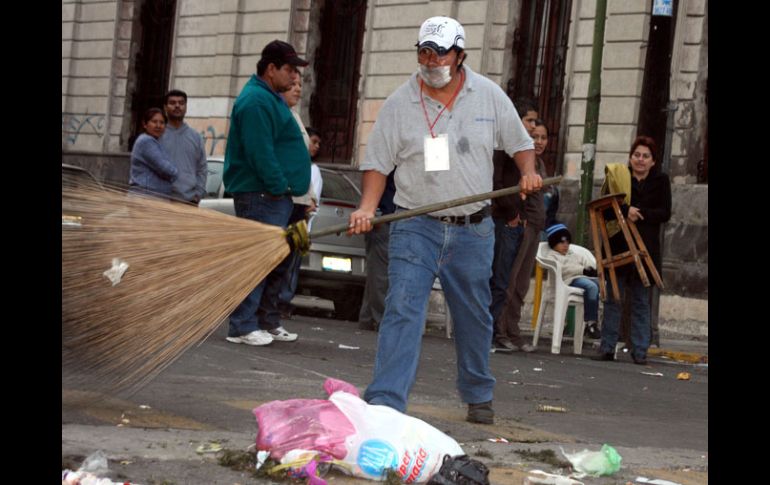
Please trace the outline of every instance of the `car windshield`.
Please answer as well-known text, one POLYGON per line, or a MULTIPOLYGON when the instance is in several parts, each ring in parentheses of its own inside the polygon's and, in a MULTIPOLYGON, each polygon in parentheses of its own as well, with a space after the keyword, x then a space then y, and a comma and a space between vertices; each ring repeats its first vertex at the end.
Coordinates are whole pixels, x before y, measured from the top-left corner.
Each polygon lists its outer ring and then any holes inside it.
POLYGON ((322 198, 347 202, 354 205, 358 204, 360 196, 353 184, 340 174, 334 172, 323 170, 322 175, 323 179, 322 198))

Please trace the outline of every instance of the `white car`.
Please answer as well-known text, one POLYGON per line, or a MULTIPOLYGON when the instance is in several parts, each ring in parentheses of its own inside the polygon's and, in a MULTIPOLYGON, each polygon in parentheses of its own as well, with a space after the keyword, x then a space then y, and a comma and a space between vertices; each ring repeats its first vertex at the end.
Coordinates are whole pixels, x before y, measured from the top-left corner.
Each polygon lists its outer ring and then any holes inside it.
MULTIPOLYGON (((357 321, 361 305, 366 274, 365 245, 364 237, 360 235, 350 237, 343 233, 313 238, 313 232, 335 225, 347 223, 350 214, 358 206, 361 194, 354 182, 340 171, 322 168, 323 187, 318 209, 311 226, 311 244, 309 253, 303 257, 298 282, 297 293, 315 296, 333 301, 337 318, 346 320, 357 321)), ((207 196, 199 202, 199 206, 219 211, 231 215, 235 215, 233 201, 230 195, 225 192, 222 176, 224 165, 223 157, 212 156, 208 158, 207 196)))

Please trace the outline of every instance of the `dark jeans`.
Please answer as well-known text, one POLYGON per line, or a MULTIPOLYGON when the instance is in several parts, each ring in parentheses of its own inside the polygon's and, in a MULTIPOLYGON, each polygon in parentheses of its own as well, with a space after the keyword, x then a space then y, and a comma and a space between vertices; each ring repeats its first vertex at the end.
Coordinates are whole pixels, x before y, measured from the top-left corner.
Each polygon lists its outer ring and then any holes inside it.
POLYGON ((631 332, 632 352, 637 359, 645 358, 649 347, 651 334, 650 325, 651 315, 649 297, 651 288, 643 286, 635 267, 629 265, 617 272, 618 285, 620 293, 620 301, 614 300, 609 277, 605 277, 607 297, 604 304, 604 313, 602 325, 602 337, 600 349, 600 353, 614 353, 619 337, 621 318, 623 307, 624 295, 626 291, 631 291, 631 332))
MULTIPOLYGON (((258 329, 269 330, 280 327, 280 312, 278 308, 278 296, 284 276, 292 259, 290 254, 260 282, 235 309, 230 316, 228 336, 233 337, 242 336, 258 329)), ((278 198, 262 193, 250 192, 233 194, 236 216, 276 226, 286 227, 293 207, 291 196, 282 196, 278 198)))
POLYGON ((366 264, 367 270, 365 288, 359 318, 359 322, 366 324, 373 323, 379 324, 382 320, 385 306, 385 299, 388 289, 388 252, 390 223, 383 223, 378 225, 371 231, 365 234, 366 250, 366 264))
MULTIPOLYGON (((300 251, 294 249, 286 258, 290 260, 288 264, 288 269, 285 274, 279 294, 279 303, 286 306, 290 304, 295 295, 297 287, 299 274, 302 258, 300 251)), ((294 204, 292 212, 287 224, 293 224, 306 218, 306 210, 308 206, 300 204, 294 204)))
MULTIPOLYGON (((524 233, 524 227, 520 225, 516 227, 508 227, 503 219, 494 219, 495 229, 495 236, 494 257, 492 269, 493 271, 490 281, 490 287, 492 298, 490 310, 493 319, 497 319, 503 307, 506 297, 506 291, 508 287, 511 269, 518 253, 519 246, 524 233)), ((498 331, 495 328, 495 337, 498 331)))

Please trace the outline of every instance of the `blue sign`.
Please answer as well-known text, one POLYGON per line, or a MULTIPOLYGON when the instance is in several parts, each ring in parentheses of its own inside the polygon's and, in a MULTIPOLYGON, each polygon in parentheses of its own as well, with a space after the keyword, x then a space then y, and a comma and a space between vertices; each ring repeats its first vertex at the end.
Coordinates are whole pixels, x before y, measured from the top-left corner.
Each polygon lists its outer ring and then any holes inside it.
POLYGON ((653 9, 652 16, 672 16, 673 12, 673 0, 653 0, 653 9))

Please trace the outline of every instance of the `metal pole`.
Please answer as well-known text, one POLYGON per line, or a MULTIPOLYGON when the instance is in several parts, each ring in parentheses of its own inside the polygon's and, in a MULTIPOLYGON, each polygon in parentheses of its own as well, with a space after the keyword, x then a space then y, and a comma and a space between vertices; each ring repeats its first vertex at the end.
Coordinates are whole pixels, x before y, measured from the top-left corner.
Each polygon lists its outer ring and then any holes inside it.
POLYGON ((596 9, 592 56, 591 69, 587 101, 583 142, 583 149, 581 165, 581 177, 580 194, 578 205, 576 236, 576 241, 578 245, 584 246, 585 232, 586 204, 591 200, 593 185, 593 176, 595 160, 601 90, 601 71, 606 13, 606 0, 596 0, 596 9))
MULTIPOLYGON (((409 210, 399 212, 373 218, 369 221, 374 225, 379 223, 390 222, 426 214, 449 208, 503 196, 515 194, 520 192, 520 186, 515 186, 494 191, 451 200, 428 205, 409 210)), ((344 223, 329 227, 323 230, 311 232, 310 237, 319 237, 338 233, 345 232, 349 229, 348 223, 344 223)), ((543 187, 560 183, 563 178, 560 176, 543 179, 543 187)))

